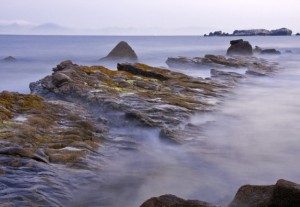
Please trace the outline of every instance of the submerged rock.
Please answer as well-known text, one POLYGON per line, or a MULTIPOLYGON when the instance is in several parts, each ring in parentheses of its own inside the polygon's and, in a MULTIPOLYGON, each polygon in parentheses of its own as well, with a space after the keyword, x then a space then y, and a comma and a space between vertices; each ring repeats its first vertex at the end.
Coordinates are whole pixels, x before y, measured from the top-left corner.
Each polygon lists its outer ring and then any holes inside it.
POLYGON ((9 56, 5 58, 4 57, 3 61, 10 62, 15 62, 17 59, 16 58, 12 56, 9 56))
POLYGON ((137 61, 138 58, 135 52, 126 41, 122 41, 118 43, 109 54, 105 57, 100 59, 100 61, 116 61, 129 62, 133 62, 137 61))
POLYGON ((228 48, 227 53, 228 56, 237 55, 243 55, 248 56, 253 54, 252 46, 251 45, 248 41, 244 41, 243 39, 238 39, 240 40, 234 40, 230 41, 231 46, 228 48))
POLYGON ((157 197, 155 197, 151 198, 143 203, 140 207, 217 207, 214 205, 210 204, 206 202, 195 200, 185 200, 181 198, 171 195, 167 194, 169 195, 164 195, 157 197))
POLYGON ((277 55, 281 54, 281 52, 275 49, 263 49, 260 53, 260 54, 265 55, 277 55))

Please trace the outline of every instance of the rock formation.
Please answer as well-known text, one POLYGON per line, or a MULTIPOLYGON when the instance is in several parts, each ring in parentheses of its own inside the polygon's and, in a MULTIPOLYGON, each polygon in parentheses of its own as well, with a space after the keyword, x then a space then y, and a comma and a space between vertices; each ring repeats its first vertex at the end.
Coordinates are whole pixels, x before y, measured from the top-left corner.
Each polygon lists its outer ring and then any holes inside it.
POLYGON ((248 56, 253 54, 252 46, 251 45, 248 41, 244 41, 241 39, 237 40, 234 40, 230 41, 231 46, 228 48, 227 53, 228 56, 237 55, 243 55, 248 56))
POLYGON ((122 41, 118 43, 106 57, 100 59, 100 61, 114 61, 129 62, 133 62, 137 61, 138 58, 134 50, 130 47, 128 43, 124 41, 122 41))
POLYGON ((300 33, 297 33, 296 36, 300 36, 300 33))

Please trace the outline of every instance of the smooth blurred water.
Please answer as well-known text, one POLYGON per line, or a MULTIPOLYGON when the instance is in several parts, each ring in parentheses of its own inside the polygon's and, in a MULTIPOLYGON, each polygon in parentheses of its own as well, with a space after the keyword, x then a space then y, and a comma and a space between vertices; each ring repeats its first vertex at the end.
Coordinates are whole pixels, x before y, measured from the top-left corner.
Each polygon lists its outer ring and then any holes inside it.
MULTIPOLYGON (((300 183, 300 168, 297 163, 300 156, 300 44, 299 37, 243 37, 253 45, 279 49, 283 54, 279 56, 263 56, 268 60, 278 62, 282 68, 274 77, 249 78, 240 84, 224 101, 214 113, 194 115, 189 122, 196 124, 207 123, 205 129, 199 132, 199 139, 191 145, 185 145, 177 147, 166 145, 158 141, 158 132, 138 129, 119 129, 118 135, 122 134, 127 136, 114 137, 117 141, 102 147, 101 151, 105 156, 106 162, 101 164, 103 170, 98 173, 100 182, 95 178, 85 186, 78 186, 74 194, 74 202, 70 206, 96 206, 125 207, 138 206, 149 197, 170 193, 190 199, 200 199, 222 204, 228 203, 233 197, 239 186, 246 184, 272 184, 281 178, 300 183), (284 51, 291 50, 291 54, 284 51)), ((232 37, 215 37, 207 38, 194 36, 178 37, 138 37, 64 36, 0 36, 0 59, 10 55, 15 56, 18 60, 12 63, 0 62, 0 91, 4 90, 24 92, 29 92, 28 86, 29 82, 37 80, 51 73, 51 69, 62 60, 70 59, 77 64, 92 65, 98 64, 97 60, 105 55, 121 40, 127 41, 133 48, 139 56, 139 61, 150 65, 166 67, 165 60, 171 56, 202 56, 206 54, 225 54, 232 37)), ((190 75, 204 77, 209 76, 209 70, 185 69, 177 69, 190 75)), ((116 65, 105 65, 113 69, 116 65)), ((76 187, 76 182, 71 184, 76 187)))

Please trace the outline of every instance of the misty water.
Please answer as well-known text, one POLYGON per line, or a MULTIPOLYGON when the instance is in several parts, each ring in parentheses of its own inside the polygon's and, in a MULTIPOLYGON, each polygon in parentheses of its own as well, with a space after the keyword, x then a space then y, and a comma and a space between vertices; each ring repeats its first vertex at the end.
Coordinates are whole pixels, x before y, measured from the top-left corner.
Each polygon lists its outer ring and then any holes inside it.
MULTIPOLYGON (((66 206, 107 206, 115 207, 122 206, 127 207, 138 206, 148 198, 164 194, 175 194, 181 197, 191 199, 198 199, 224 205, 230 202, 239 187, 244 184, 273 184, 281 178, 300 183, 300 169, 298 165, 298 159, 300 155, 300 84, 300 44, 299 37, 246 37, 253 46, 276 48, 283 53, 279 56, 263 56, 270 61, 278 62, 281 69, 272 77, 254 77, 241 81, 236 88, 221 101, 215 111, 211 113, 201 113, 190 117, 190 123, 203 126, 199 130, 199 137, 189 143, 179 146, 175 146, 160 142, 158 137, 159 130, 148 130, 132 127, 111 129, 111 142, 106 143, 99 150, 102 156, 92 161, 101 169, 84 177, 75 177, 71 179, 73 188, 70 192, 72 202, 65 202, 66 206), (290 49, 292 53, 285 52, 290 49)), ((180 37, 111 37, 49 36, 0 36, 0 60, 10 55, 15 56, 18 60, 13 63, 0 62, 0 91, 4 90, 30 93, 28 86, 30 82, 38 80, 51 73, 51 69, 61 61, 69 59, 76 63, 86 65, 98 65, 98 59, 104 56, 121 40, 127 41, 135 50, 139 57, 139 61, 150 65, 167 67, 164 60, 171 56, 202 56, 206 54, 225 54, 227 48, 232 37, 217 37, 207 38, 194 36, 180 37)), ((184 69, 176 69, 186 74, 199 77, 209 77, 209 70, 184 69)), ((116 65, 105 65, 113 70, 116 65)), ((70 175, 77 176, 73 171, 70 175)))

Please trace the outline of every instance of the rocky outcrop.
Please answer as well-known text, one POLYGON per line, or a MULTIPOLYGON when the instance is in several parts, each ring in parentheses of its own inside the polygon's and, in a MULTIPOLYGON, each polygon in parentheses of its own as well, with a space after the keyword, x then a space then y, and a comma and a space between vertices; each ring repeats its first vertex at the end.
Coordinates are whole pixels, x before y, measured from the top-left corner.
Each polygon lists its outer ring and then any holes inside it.
POLYGON ((266 207, 281 206, 296 207, 300 206, 300 185, 289 181, 283 180, 278 180, 275 185, 265 186, 260 186, 246 185, 241 187, 238 191, 233 201, 229 205, 228 207, 266 207))
POLYGON ((230 41, 231 46, 228 48, 227 53, 228 56, 237 55, 241 55, 248 56, 253 54, 253 52, 251 44, 247 41, 243 41, 243 39, 238 39, 240 40, 234 40, 230 41))
POLYGON ((133 62, 137 61, 138 58, 135 52, 126 41, 122 41, 118 43, 106 57, 100 59, 100 61, 114 61, 129 62, 133 62))
MULTIPOLYGON (((200 78, 194 78, 181 73, 162 68, 154 67, 139 63, 133 64, 118 64, 118 71, 113 71, 101 66, 80 66, 67 61, 60 64, 55 68, 53 74, 35 83, 31 84, 32 93, 53 99, 60 99, 70 101, 77 103, 84 103, 90 107, 96 107, 109 117, 114 117, 109 123, 114 124, 125 125, 129 122, 144 127, 155 127, 164 130, 170 130, 177 129, 179 124, 185 123, 190 115, 198 111, 208 111, 213 109, 214 105, 210 103, 210 99, 216 98, 227 89, 228 85, 212 80, 207 80, 200 78), (108 114, 116 114, 118 115, 112 116, 108 114)), ((188 133, 183 127, 183 132, 176 131, 181 134, 188 133)), ((181 136, 181 141, 185 141, 186 136, 181 136)))
POLYGON ((187 67, 196 68, 212 68, 216 69, 233 68, 247 68, 247 74, 255 73, 265 75, 272 75, 278 68, 276 63, 268 62, 263 59, 251 56, 236 56, 228 58, 223 56, 215 55, 206 55, 202 58, 200 57, 190 58, 186 57, 168 58, 166 62, 170 67, 177 68, 189 68, 187 67))
POLYGON ((185 200, 181 198, 177 197, 173 195, 161 195, 163 196, 155 197, 151 198, 143 203, 140 207, 217 207, 214 205, 210 204, 206 202, 195 200, 185 200))
POLYGON ((16 58, 12 56, 9 56, 5 58, 4 57, 3 61, 8 62, 15 62, 17 59, 16 58))

